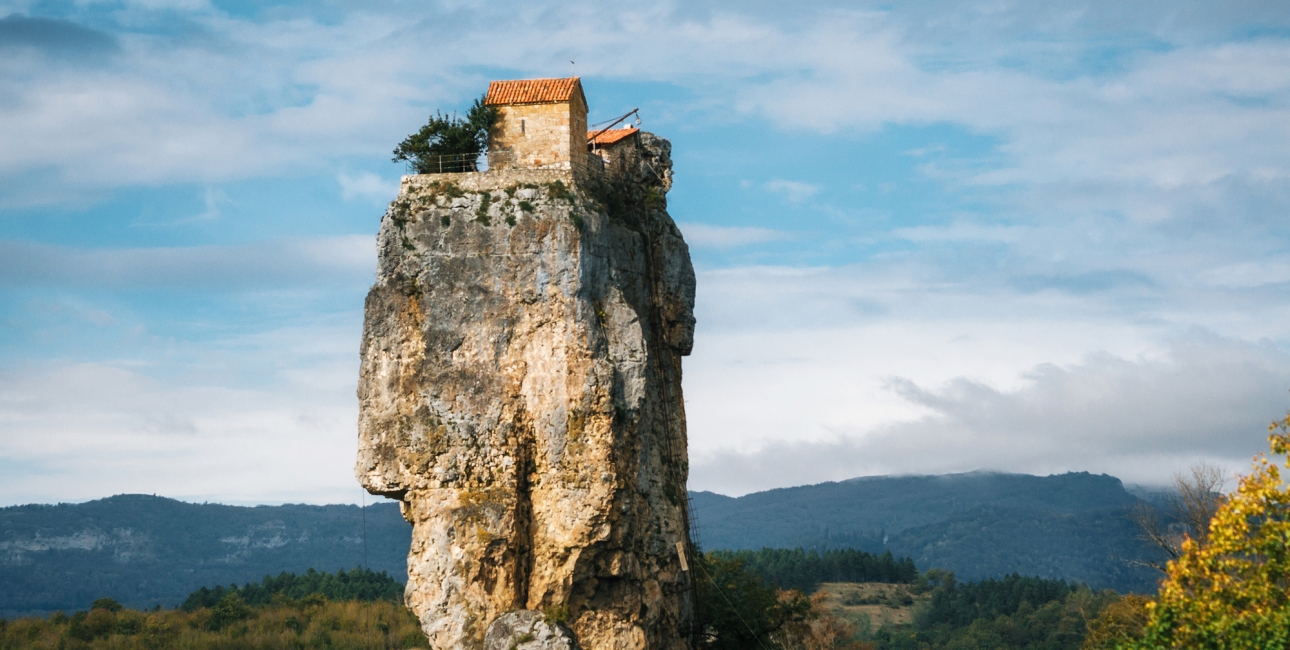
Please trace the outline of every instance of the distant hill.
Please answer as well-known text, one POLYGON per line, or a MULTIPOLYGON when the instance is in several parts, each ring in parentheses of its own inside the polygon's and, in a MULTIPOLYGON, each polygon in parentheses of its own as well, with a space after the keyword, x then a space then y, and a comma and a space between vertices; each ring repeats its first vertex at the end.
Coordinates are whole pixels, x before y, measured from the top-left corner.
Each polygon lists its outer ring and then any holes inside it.
MULTIPOLYGON (((999 577, 1010 573, 1080 581, 1124 591, 1154 592, 1158 573, 1127 562, 1158 557, 1137 538, 1137 530, 1124 512, 1140 500, 1113 477, 1081 473, 1047 476, 976 473, 942 476, 874 477, 762 492, 734 498, 706 492, 690 493, 700 541, 705 549, 848 548, 912 557, 918 569, 946 568, 965 580, 999 577)), ((349 569, 363 564, 361 510, 353 505, 246 507, 191 503, 145 495, 121 495, 80 504, 28 505, 0 509, 0 617, 88 608, 93 599, 109 596, 133 608, 174 607, 199 587, 247 583, 286 571, 349 569)), ((411 530, 392 501, 367 507, 367 566, 405 581, 411 530)))
MULTIPOLYGON (((121 495, 80 504, 29 505, 0 508, 0 617, 88 608, 96 598, 111 597, 132 608, 174 607, 198 587, 246 583, 285 571, 302 573, 311 568, 327 571, 360 566, 363 562, 363 514, 357 505, 296 505, 245 507, 191 503, 145 495, 121 495)), ((397 503, 385 502, 368 506, 366 513, 368 567, 406 582, 406 559, 412 529, 400 516, 397 503)))
POLYGON ((691 493, 692 511, 704 549, 811 548, 854 548, 911 557, 920 570, 936 567, 952 570, 962 580, 984 579, 1012 573, 1085 582, 1096 588, 1112 588, 1122 591, 1154 592, 1160 573, 1130 562, 1134 560, 1160 559, 1158 552, 1138 539, 1138 531, 1126 512, 1140 501, 1114 476, 1072 473, 1044 477, 984 472, 936 476, 871 477, 761 492, 734 498, 707 492, 691 493))

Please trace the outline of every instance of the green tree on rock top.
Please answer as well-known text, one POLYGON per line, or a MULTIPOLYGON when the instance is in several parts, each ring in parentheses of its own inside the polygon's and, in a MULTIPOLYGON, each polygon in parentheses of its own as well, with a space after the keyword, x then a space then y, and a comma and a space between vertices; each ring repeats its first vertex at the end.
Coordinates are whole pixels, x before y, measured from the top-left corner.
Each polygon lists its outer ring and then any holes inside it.
POLYGON ((420 130, 404 139, 394 150, 393 161, 408 161, 417 173, 430 173, 475 171, 475 160, 486 150, 489 135, 500 118, 500 111, 497 107, 485 105, 482 97, 476 99, 464 119, 455 114, 447 115, 436 112, 420 130))

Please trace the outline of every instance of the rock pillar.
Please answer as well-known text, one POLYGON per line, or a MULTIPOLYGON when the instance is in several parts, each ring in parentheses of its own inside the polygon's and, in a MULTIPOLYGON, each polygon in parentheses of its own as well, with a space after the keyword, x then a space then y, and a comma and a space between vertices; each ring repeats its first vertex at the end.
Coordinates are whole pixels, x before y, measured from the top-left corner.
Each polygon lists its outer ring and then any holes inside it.
POLYGON ((436 649, 482 648, 490 624, 507 612, 532 611, 570 627, 582 649, 688 649, 693 615, 693 581, 677 553, 688 552, 687 447, 680 361, 692 349, 694 276, 686 245, 665 207, 672 172, 667 141, 645 133, 639 166, 623 180, 612 180, 562 171, 514 170, 404 177, 399 196, 384 216, 378 238, 379 270, 367 300, 361 352, 358 479, 371 493, 398 499, 414 528, 406 598, 436 649))

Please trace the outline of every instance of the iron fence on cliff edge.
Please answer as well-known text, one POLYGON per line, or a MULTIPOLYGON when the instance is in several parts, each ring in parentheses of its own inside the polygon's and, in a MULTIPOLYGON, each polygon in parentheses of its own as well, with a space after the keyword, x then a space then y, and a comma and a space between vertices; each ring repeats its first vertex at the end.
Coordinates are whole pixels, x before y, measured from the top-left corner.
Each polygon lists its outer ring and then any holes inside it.
POLYGON ((497 158, 497 151, 492 154, 482 152, 478 154, 460 154, 423 156, 415 162, 411 161, 405 161, 405 170, 407 174, 455 173, 487 171, 489 166, 489 157, 492 156, 495 162, 497 158))

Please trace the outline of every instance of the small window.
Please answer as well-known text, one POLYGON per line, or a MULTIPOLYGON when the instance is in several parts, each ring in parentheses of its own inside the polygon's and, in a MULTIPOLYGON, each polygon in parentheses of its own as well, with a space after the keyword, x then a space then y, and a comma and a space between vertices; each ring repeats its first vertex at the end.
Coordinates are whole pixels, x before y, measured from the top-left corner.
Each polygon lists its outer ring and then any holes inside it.
POLYGON ((524 134, 526 133, 526 129, 525 120, 521 118, 521 133, 524 134))

